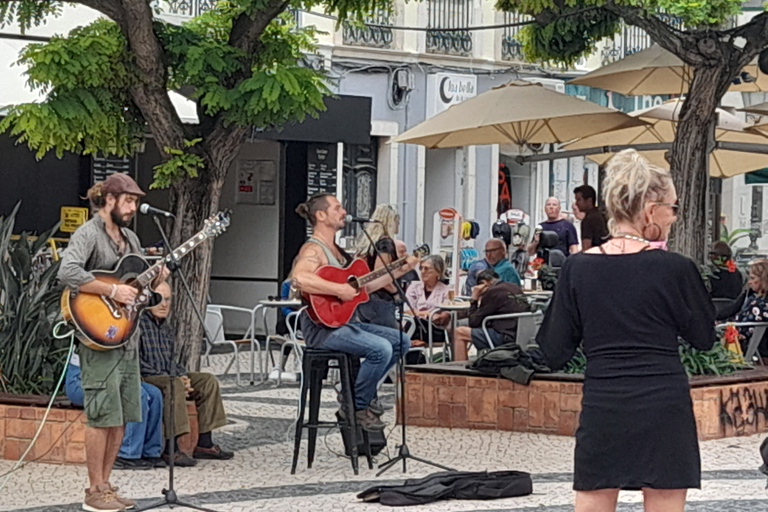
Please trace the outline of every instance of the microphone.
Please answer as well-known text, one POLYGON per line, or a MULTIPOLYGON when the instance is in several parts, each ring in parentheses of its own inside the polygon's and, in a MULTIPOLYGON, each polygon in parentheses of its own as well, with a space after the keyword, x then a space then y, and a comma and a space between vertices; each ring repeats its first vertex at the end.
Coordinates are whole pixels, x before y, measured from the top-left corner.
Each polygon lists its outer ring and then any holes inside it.
POLYGON ((348 223, 381 223, 381 221, 376 220, 367 218, 355 217, 350 214, 348 214, 345 218, 345 222, 348 223))
POLYGON ((167 218, 176 218, 172 213, 156 208, 152 206, 147 203, 142 203, 139 208, 140 213, 147 214, 163 216, 167 218))

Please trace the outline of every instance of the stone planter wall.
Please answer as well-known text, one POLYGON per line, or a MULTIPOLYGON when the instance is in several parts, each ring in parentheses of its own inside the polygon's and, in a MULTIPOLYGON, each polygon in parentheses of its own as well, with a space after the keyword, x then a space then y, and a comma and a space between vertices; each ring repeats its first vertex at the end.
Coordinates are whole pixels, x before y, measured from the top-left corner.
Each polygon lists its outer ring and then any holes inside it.
MULTIPOLYGON (((528 386, 516 384, 506 379, 477 376, 420 372, 407 372, 406 401, 407 424, 417 426, 500 430, 573 436, 577 427, 581 405, 582 384, 578 382, 534 379, 528 386)), ((753 373, 741 383, 736 376, 692 379, 692 396, 699 438, 703 440, 768 432, 768 374, 761 372, 762 380, 755 380, 758 375, 753 373)))
MULTIPOLYGON (((39 458, 39 462, 81 464, 85 462, 85 431, 86 419, 83 409, 74 409, 52 408, 35 445, 24 460, 31 461, 39 458)), ((7 460, 18 460, 28 447, 36 432, 45 413, 45 407, 9 405, 0 404, 0 456, 7 460)), ((179 445, 182 450, 190 454, 197 443, 198 429, 196 408, 193 402, 186 402, 190 420, 191 432, 179 439, 179 445)))

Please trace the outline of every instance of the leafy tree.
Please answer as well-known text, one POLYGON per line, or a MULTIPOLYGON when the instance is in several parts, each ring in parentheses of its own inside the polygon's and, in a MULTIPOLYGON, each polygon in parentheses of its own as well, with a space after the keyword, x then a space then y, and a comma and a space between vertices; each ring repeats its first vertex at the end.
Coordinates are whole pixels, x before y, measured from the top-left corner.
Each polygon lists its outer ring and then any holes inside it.
POLYGON ((761 12, 748 22, 734 28, 724 28, 724 20, 741 12, 741 0, 711 0, 692 2, 685 0, 498 0, 498 9, 532 15, 536 22, 523 28, 523 47, 528 59, 572 63, 581 56, 591 53, 597 41, 613 34, 619 29, 621 20, 644 30, 652 40, 677 56, 693 70, 692 77, 685 103, 681 110, 677 134, 671 153, 671 166, 677 191, 683 205, 673 235, 674 248, 700 262, 705 262, 707 238, 701 235, 708 232, 707 207, 709 180, 706 170, 716 119, 715 109, 732 82, 746 65, 768 46, 768 13, 761 12), (685 29, 676 28, 665 22, 671 16, 681 17, 685 29))
MULTIPOLYGON (((155 18, 150 0, 75 0, 70 3, 91 7, 106 16, 63 37, 54 37, 46 44, 31 44, 22 54, 22 61, 30 65, 29 76, 32 86, 48 93, 43 103, 18 105, 10 109, 0 126, 41 155, 49 151, 62 152, 131 154, 150 132, 162 154, 162 162, 155 170, 154 187, 170 187, 171 204, 177 218, 170 235, 174 245, 193 235, 208 216, 217 211, 226 174, 252 127, 275 127, 324 109, 323 97, 329 93, 323 73, 299 65, 302 56, 315 50, 315 33, 312 28, 297 29, 286 10, 290 7, 307 9, 320 4, 314 0, 221 0, 214 9, 179 26, 155 18), (167 90, 183 87, 194 90, 199 125, 182 124, 170 100, 167 90)), ((0 24, 16 23, 24 30, 60 13, 63 2, 51 0, 0 0, 0 24)), ((203 305, 208 292, 212 247, 210 241, 183 260, 183 271, 192 278, 192 291, 197 306, 203 305)), ((180 339, 194 340, 191 364, 196 366, 203 332, 184 293, 175 283, 174 317, 180 339)), ((327 0, 322 5, 345 19, 387 5, 387 0, 327 0)))

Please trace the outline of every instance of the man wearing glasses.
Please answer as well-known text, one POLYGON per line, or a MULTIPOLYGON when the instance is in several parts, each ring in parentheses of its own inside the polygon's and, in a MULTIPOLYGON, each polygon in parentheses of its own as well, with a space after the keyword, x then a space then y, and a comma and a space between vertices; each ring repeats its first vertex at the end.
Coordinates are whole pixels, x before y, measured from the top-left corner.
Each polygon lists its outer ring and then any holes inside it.
POLYGON ((505 244, 501 239, 493 238, 486 242, 484 254, 485 258, 472 264, 469 269, 467 279, 464 288, 463 294, 467 296, 471 294, 472 290, 477 284, 477 275, 484 270, 493 269, 499 277, 499 280, 516 284, 521 286, 521 280, 517 271, 511 263, 507 260, 506 255, 507 250, 505 244))

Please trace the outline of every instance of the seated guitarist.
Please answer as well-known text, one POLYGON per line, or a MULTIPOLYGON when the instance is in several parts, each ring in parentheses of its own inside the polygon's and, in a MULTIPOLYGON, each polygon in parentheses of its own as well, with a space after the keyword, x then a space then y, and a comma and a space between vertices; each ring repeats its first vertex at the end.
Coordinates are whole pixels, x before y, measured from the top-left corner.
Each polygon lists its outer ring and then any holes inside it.
MULTIPOLYGON (((384 410, 372 403, 375 397, 377 385, 391 367, 408 351, 410 344, 408 337, 389 327, 357 322, 355 318, 346 325, 333 329, 315 322, 304 312, 301 317, 302 332, 309 347, 340 351, 364 358, 355 382, 355 414, 358 424, 367 431, 383 430, 385 425, 380 418, 384 410)), ((312 236, 302 247, 296 259, 291 276, 296 287, 304 294, 332 295, 346 301, 354 298, 358 293, 351 285, 332 282, 319 277, 315 272, 321 267, 327 265, 346 267, 352 259, 335 242, 335 233, 345 226, 346 212, 336 197, 327 193, 318 193, 297 207, 296 212, 311 223, 313 230, 312 236)), ((366 288, 370 293, 391 283, 391 278, 384 276, 369 283, 366 288)), ((397 278, 410 270, 417 264, 417 257, 410 256, 405 266, 392 272, 397 278)))
MULTIPOLYGON (((125 423, 142 421, 138 348, 139 329, 124 347, 103 351, 94 350, 83 345, 78 346, 87 425, 85 435, 86 457, 90 487, 86 489, 83 509, 91 511, 120 511, 135 506, 135 501, 119 496, 108 480, 122 443, 125 423)), ((112 270, 122 256, 131 253, 141 254, 139 240, 135 233, 127 229, 137 209, 139 198, 145 195, 133 179, 123 173, 116 173, 90 188, 87 195, 96 214, 74 232, 63 255, 58 277, 61 283, 74 291, 106 296, 122 304, 132 303, 137 295, 137 288, 124 284, 110 284, 97 280, 91 270, 112 270)), ((164 280, 168 273, 165 269, 159 279, 164 280)))

